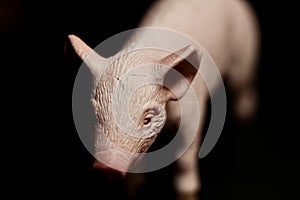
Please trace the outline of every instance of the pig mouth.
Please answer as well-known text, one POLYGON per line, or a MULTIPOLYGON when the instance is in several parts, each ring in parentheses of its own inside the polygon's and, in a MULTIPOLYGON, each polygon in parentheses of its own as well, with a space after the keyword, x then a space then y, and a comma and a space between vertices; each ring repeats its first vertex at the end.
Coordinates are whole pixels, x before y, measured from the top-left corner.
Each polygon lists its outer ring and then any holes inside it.
POLYGON ((95 159, 100 162, 104 165, 112 169, 127 173, 133 164, 136 160, 137 159, 136 156, 132 155, 127 155, 126 153, 118 151, 108 150, 109 151, 104 151, 98 152, 94 155, 95 159))

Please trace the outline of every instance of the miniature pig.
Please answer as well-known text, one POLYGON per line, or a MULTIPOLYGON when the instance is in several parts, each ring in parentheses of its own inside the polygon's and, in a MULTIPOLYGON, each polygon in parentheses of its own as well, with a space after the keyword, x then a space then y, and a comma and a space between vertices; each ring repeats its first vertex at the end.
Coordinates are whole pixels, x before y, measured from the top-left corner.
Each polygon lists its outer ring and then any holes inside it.
MULTIPOLYGON (((127 51, 121 55, 104 58, 73 34, 68 37, 77 54, 86 64, 90 70, 95 82, 92 97, 92 102, 97 120, 95 146, 95 159, 94 168, 103 172, 110 178, 122 178, 134 163, 148 150, 163 128, 170 126, 178 127, 180 122, 182 138, 189 137, 190 129, 196 127, 197 135, 190 146, 176 162, 179 170, 174 176, 174 184, 176 193, 182 198, 196 199, 201 186, 199 178, 198 155, 201 144, 208 101, 210 97, 206 84, 199 72, 203 52, 192 44, 187 44, 173 53, 150 49, 141 49, 133 52, 127 51), (139 79, 130 79, 122 76, 132 70, 134 70, 135 66, 144 66, 150 68, 136 75, 139 79), (195 92, 196 101, 190 101, 189 88, 195 92), (147 80, 156 80, 158 84, 142 84, 147 80), (181 75, 172 75, 171 69, 175 70, 181 75), (181 120, 183 111, 186 119, 181 120), (196 106, 200 113, 194 111, 196 106), (140 87, 135 86, 137 80, 140 87), (184 102, 179 105, 178 100, 184 102), (132 90, 133 86, 138 89, 132 90)), ((155 27, 164 28, 182 33, 192 38, 204 47, 218 67, 220 73, 228 82, 229 88, 233 91, 234 97, 233 109, 241 119, 247 119, 255 113, 256 101, 255 83, 256 63, 258 52, 259 36, 255 17, 249 5, 241 0, 188 0, 184 1, 162 0, 156 2, 145 15, 138 27, 155 27)), ((136 34, 129 41, 139 42, 142 35, 136 34)))

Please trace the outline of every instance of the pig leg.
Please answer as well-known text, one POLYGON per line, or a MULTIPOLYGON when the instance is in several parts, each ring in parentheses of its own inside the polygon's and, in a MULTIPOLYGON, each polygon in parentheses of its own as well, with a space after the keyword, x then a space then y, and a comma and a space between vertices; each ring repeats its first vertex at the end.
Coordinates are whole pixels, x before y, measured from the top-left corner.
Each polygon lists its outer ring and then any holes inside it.
POLYGON ((181 126, 183 126, 182 133, 177 134, 182 134, 183 138, 182 137, 183 144, 188 137, 191 137, 193 130, 193 121, 198 126, 198 130, 193 142, 186 152, 177 160, 176 165, 176 170, 174 176, 174 185, 178 200, 191 200, 198 199, 199 190, 201 189, 201 182, 199 172, 199 152, 201 140, 202 131, 203 129, 206 111, 206 101, 198 101, 200 115, 196 116, 193 111, 196 107, 190 104, 186 107, 184 109, 191 113, 189 117, 184 117, 181 126))
POLYGON ((242 122, 248 122, 255 118, 255 116, 257 105, 257 93, 256 88, 257 68, 257 64, 259 52, 259 43, 260 37, 257 25, 257 21, 251 9, 245 2, 241 1, 233 6, 236 6, 235 11, 236 18, 234 19, 235 27, 235 32, 233 35, 235 36, 235 40, 232 51, 233 53, 233 62, 225 73, 229 84, 229 90, 233 93, 232 97, 233 101, 233 109, 234 113, 238 119, 242 122))
POLYGON ((248 50, 248 51, 243 60, 235 63, 232 67, 227 73, 228 86, 231 92, 232 96, 233 103, 232 107, 234 112, 233 112, 237 119, 241 122, 247 123, 252 121, 255 117, 256 112, 257 108, 257 97, 256 74, 257 74, 256 70, 255 53, 255 48, 250 49, 252 50, 248 50))
POLYGON ((197 137, 191 146, 184 154, 181 158, 177 160, 177 169, 175 173, 174 181, 175 185, 175 191, 177 194, 177 199, 180 200, 194 200, 198 199, 198 193, 201 187, 201 182, 199 174, 199 165, 198 167, 199 160, 198 155, 200 143, 200 141, 199 137, 197 137))

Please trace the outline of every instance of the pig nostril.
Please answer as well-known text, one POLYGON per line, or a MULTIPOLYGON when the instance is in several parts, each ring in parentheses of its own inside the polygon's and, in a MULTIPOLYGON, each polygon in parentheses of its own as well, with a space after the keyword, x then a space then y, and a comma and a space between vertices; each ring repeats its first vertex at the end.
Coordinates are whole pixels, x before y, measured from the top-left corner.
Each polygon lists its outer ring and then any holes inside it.
POLYGON ((93 167, 94 171, 102 177, 103 177, 109 181, 119 181, 125 178, 126 173, 112 168, 107 166, 96 160, 94 163, 93 167))

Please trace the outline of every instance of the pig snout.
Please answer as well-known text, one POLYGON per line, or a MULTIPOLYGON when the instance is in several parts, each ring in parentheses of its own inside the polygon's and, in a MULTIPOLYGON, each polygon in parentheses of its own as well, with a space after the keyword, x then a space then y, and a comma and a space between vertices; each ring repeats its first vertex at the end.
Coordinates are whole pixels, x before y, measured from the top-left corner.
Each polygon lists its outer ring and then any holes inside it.
POLYGON ((104 177, 109 181, 119 181, 125 178, 126 172, 120 171, 116 169, 110 167, 102 163, 97 160, 95 160, 93 166, 93 168, 95 171, 96 172, 103 177, 104 177))
POLYGON ((129 169, 131 164, 130 159, 127 158, 123 156, 117 155, 113 153, 108 151, 109 152, 101 152, 96 154, 95 157, 96 158, 93 165, 93 169, 95 172, 109 181, 120 181, 124 179, 126 175, 127 170, 129 169))

